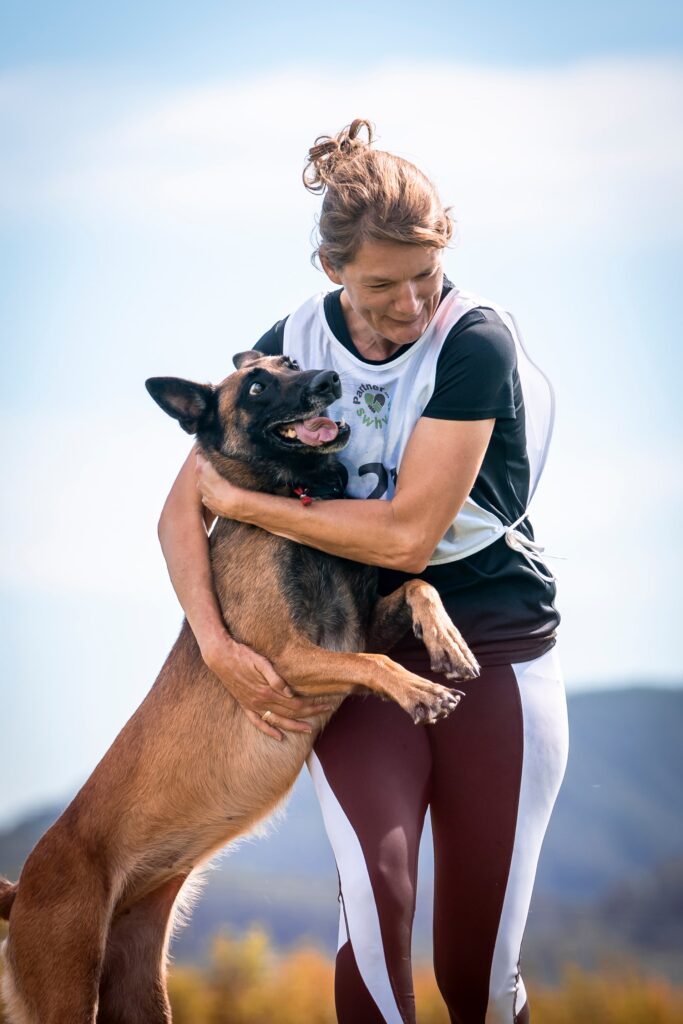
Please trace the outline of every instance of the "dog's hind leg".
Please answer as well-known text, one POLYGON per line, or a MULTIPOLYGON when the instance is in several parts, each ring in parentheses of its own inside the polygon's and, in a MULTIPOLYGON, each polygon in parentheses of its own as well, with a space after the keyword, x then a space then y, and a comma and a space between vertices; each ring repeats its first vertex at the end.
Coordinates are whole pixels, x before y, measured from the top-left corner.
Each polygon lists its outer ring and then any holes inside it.
POLYGON ((167 881, 133 905, 113 920, 106 951, 100 986, 99 1008, 96 1020, 97 1024, 170 1024, 171 1010, 166 991, 166 955, 171 927, 173 905, 187 876, 181 875, 167 881))
MULTIPOLYGON (((94 1024, 99 980, 109 915, 108 903, 101 892, 91 891, 81 905, 68 904, 63 891, 54 894, 54 898, 30 900, 26 897, 22 874, 22 883, 12 910, 9 936, 5 949, 6 964, 3 988, 10 1024, 94 1024)), ((79 895, 83 896, 87 884, 85 878, 79 895)))

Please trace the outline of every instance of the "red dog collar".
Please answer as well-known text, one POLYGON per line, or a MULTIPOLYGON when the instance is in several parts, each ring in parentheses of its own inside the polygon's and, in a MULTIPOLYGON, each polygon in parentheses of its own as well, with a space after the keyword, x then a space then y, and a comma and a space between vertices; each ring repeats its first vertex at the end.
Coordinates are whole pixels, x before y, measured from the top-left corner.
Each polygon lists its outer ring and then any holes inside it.
POLYGON ((301 503, 305 506, 311 505, 314 499, 308 494, 307 489, 301 486, 293 488, 294 494, 300 499, 301 503))

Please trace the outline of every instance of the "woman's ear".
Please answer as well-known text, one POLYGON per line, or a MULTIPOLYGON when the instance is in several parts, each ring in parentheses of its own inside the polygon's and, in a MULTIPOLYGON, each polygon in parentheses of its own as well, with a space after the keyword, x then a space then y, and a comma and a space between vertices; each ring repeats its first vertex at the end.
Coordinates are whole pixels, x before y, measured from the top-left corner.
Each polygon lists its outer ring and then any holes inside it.
POLYGON ((338 285, 343 285, 343 282, 338 273, 326 257, 321 254, 319 254, 320 263, 325 273, 332 282, 338 285))

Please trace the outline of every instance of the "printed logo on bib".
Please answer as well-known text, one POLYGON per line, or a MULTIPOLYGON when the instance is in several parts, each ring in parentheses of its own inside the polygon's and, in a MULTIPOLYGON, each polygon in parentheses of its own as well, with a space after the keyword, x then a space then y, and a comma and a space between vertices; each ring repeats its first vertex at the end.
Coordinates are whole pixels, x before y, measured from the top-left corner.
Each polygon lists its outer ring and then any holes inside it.
POLYGON ((385 388, 379 385, 363 384, 358 388, 352 402, 356 408, 356 414, 364 425, 373 429, 382 430, 388 422, 388 417, 391 405, 391 399, 385 388))

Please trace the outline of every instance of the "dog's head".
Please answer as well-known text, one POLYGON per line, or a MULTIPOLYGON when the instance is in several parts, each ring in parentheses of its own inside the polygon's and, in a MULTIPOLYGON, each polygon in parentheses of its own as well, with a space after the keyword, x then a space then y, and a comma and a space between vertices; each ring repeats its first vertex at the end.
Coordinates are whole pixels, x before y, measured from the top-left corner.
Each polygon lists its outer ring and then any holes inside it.
POLYGON ((164 411, 177 420, 186 432, 194 435, 209 457, 216 455, 245 462, 284 464, 300 472, 302 466, 312 469, 317 457, 330 455, 344 448, 350 436, 350 427, 343 421, 337 422, 323 415, 328 406, 342 396, 338 374, 328 370, 301 371, 296 363, 285 356, 264 356, 254 350, 237 354, 233 360, 237 369, 218 386, 206 385, 171 377, 150 378, 146 382, 147 390, 164 411))

